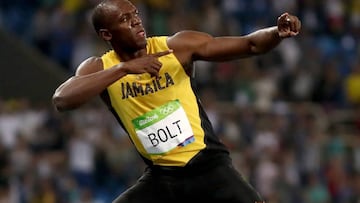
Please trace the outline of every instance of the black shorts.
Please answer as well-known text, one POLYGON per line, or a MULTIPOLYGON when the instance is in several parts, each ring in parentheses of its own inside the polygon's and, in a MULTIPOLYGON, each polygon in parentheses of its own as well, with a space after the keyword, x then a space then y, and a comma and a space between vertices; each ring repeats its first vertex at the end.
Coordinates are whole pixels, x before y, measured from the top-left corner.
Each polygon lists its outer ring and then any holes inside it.
POLYGON ((175 171, 158 168, 148 168, 136 184, 120 195, 113 203, 166 203, 203 202, 240 203, 250 203, 261 202, 263 201, 259 195, 248 182, 243 179, 243 178, 233 166, 229 160, 213 167, 202 169, 204 170, 190 171, 175 171))

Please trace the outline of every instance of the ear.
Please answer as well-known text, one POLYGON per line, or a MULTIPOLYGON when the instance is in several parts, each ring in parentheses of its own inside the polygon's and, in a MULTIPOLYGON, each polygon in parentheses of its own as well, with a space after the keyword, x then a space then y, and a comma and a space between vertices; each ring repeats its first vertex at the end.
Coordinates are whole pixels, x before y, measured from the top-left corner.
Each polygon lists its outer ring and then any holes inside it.
POLYGON ((109 29, 100 29, 99 32, 100 37, 104 40, 106 41, 110 41, 112 38, 112 34, 107 30, 109 29))

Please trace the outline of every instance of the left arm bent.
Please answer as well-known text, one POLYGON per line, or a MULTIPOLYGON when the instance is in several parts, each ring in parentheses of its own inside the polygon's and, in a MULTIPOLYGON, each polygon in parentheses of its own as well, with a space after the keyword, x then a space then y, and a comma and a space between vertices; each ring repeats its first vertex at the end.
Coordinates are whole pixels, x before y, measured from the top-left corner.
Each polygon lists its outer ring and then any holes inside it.
POLYGON ((230 36, 214 37, 205 33, 193 31, 182 31, 169 38, 168 42, 169 48, 173 49, 175 54, 183 65, 193 61, 197 60, 216 61, 221 61, 237 59, 254 55, 263 54, 277 46, 281 41, 283 39, 289 37, 296 36, 299 32, 301 24, 298 18, 287 13, 283 13, 278 19, 277 26, 270 27, 258 30, 247 35, 241 36, 230 36))

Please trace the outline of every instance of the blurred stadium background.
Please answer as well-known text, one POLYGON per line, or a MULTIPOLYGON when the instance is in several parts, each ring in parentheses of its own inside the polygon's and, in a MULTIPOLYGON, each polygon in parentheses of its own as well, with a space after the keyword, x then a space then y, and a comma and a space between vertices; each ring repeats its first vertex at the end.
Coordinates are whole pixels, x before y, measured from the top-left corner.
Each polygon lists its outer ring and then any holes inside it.
MULTIPOLYGON (((235 165, 248 181, 254 185, 268 202, 287 203, 360 203, 360 72, 360 0, 196 0, 137 0, 133 1, 139 8, 149 35, 168 35, 183 29, 193 29, 207 32, 215 35, 243 35, 262 27, 274 25, 278 16, 286 11, 299 16, 303 24, 302 32, 298 37, 286 40, 276 49, 265 55, 248 59, 223 63, 213 63, 197 62, 196 74, 204 104, 217 132, 232 151, 235 165)), ((94 54, 99 55, 107 49, 106 45, 98 39, 90 24, 89 18, 91 9, 100 0, 0 0, 0 190, 0 203, 98 203, 109 202, 135 181, 142 171, 143 165, 123 131, 118 126, 110 113, 96 100, 75 111, 59 114, 51 106, 51 96, 56 87, 70 75, 82 60, 94 54)))

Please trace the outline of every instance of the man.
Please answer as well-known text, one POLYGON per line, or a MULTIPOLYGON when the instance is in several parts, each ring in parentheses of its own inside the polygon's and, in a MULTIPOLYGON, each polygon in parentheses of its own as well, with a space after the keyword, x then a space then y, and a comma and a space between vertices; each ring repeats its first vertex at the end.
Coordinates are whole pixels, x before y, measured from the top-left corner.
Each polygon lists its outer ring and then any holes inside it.
POLYGON ((223 37, 213 37, 205 33, 193 31, 185 31, 179 32, 172 36, 147 37, 136 7, 129 0, 105 0, 94 9, 92 20, 95 30, 102 39, 111 44, 112 50, 99 57, 91 57, 79 65, 75 75, 60 85, 54 94, 53 101, 56 108, 61 111, 77 108, 99 94, 102 99, 128 134, 140 155, 148 166, 144 174, 135 185, 119 196, 114 202, 119 203, 140 202, 208 202, 251 203, 263 201, 257 193, 241 176, 233 167, 228 151, 215 134, 193 86, 194 82, 192 76, 193 62, 198 60, 219 61, 236 59, 264 53, 270 50, 280 43, 283 38, 296 36, 299 32, 301 26, 298 17, 285 13, 278 18, 277 26, 262 29, 245 36, 223 37))

